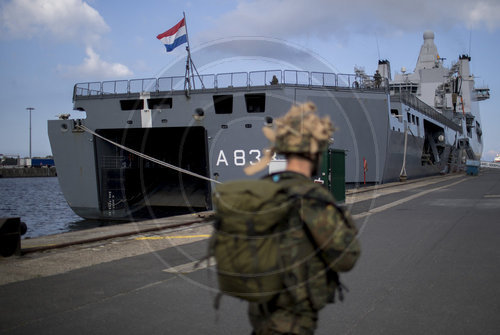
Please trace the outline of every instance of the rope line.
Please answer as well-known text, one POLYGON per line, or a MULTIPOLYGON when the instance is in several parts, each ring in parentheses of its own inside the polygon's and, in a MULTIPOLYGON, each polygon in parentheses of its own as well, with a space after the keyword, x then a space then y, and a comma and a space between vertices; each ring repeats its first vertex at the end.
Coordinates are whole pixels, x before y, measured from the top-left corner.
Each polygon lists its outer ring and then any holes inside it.
POLYGON ((99 138, 120 148, 133 154, 150 161, 163 166, 185 174, 186 174, 205 180, 216 183, 221 184, 221 182, 210 178, 176 166, 162 161, 137 151, 115 142, 98 134, 97 133, 82 125, 75 126, 99 138))

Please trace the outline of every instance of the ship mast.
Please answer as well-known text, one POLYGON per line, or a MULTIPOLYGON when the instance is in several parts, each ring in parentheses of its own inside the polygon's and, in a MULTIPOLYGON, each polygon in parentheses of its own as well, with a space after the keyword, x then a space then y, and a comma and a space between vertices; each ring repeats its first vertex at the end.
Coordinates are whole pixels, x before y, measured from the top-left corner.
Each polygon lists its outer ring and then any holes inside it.
POLYGON ((186 32, 187 47, 186 45, 187 57, 186 62, 185 79, 184 88, 186 96, 189 97, 191 89, 196 89, 195 84, 194 75, 195 71, 199 79, 203 88, 205 88, 201 77, 198 72, 194 63, 191 56, 190 49, 186 16, 184 11, 183 13, 186 32), (193 80, 191 85, 191 77, 193 80))

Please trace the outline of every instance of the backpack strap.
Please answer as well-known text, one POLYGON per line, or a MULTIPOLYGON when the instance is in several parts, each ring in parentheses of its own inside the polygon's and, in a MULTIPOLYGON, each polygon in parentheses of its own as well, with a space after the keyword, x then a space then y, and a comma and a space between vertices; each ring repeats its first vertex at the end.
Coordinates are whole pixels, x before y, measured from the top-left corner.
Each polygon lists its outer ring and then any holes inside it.
MULTIPOLYGON (((340 281, 339 274, 330 267, 327 260, 323 257, 321 249, 315 240, 310 229, 303 219, 301 219, 303 230, 311 243, 315 249, 317 254, 324 265, 325 266, 328 286, 333 285, 335 286, 328 296, 326 301, 329 303, 335 303, 335 295, 338 294, 338 298, 342 303, 344 299, 344 291, 349 293, 349 289, 340 281)), ((308 199, 317 201, 327 205, 332 205, 341 216, 343 222, 350 228, 356 229, 353 223, 346 214, 344 209, 339 206, 333 201, 322 197, 316 196, 313 194, 315 189, 317 189, 317 185, 313 184, 304 185, 300 188, 294 189, 292 193, 294 194, 297 201, 301 199, 308 199)), ((296 205, 300 208, 300 202, 296 205)))

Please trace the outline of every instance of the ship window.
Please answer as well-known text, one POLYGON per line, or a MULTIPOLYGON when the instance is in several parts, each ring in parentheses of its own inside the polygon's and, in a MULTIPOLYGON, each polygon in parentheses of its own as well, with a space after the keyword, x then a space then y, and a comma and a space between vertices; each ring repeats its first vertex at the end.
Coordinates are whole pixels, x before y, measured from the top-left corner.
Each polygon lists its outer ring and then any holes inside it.
POLYGON ((154 99, 148 99, 148 107, 151 109, 171 109, 172 107, 172 98, 156 98, 154 99))
POLYGON ((415 116, 416 115, 412 115, 412 123, 415 124, 416 123, 415 116))
POLYGON ((416 125, 419 126, 419 117, 416 117, 416 125))
POLYGON ((265 111, 265 93, 259 93, 255 94, 245 94, 245 99, 247 111, 249 113, 264 113, 265 111))
POLYGON ((407 115, 407 119, 410 124, 411 121, 411 115, 408 111, 407 115))
POLYGON ((402 117, 400 120, 399 116, 400 118, 399 110, 397 109, 391 109, 391 115, 396 118, 401 122, 402 122, 402 117))
POLYGON ((122 110, 128 111, 133 110, 139 110, 144 109, 144 101, 141 99, 136 99, 132 100, 120 100, 121 111, 122 110))
POLYGON ((232 113, 233 103, 233 96, 231 95, 214 95, 213 98, 214 106, 216 115, 217 114, 230 114, 232 113))

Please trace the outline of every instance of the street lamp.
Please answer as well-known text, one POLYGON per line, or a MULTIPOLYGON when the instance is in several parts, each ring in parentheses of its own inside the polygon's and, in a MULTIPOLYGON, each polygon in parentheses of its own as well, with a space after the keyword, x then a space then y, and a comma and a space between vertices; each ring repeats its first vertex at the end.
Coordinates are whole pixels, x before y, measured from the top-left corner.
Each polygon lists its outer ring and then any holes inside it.
POLYGON ((31 129, 32 129, 31 122, 31 112, 36 108, 31 107, 27 107, 29 108, 25 108, 29 111, 29 157, 31 161, 32 155, 32 146, 31 129))

